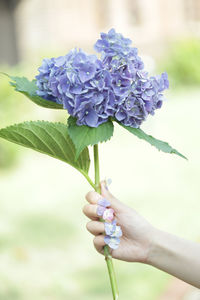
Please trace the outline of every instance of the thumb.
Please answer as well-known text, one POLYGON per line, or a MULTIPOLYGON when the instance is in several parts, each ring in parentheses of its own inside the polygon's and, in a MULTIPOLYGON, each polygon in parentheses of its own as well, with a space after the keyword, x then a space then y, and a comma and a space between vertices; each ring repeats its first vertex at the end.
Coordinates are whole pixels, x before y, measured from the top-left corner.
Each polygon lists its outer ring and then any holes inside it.
POLYGON ((101 189, 101 195, 107 199, 111 204, 111 207, 116 211, 120 211, 123 207, 123 206, 122 202, 121 202, 113 196, 111 192, 108 189, 106 183, 106 181, 101 181, 100 185, 101 189))

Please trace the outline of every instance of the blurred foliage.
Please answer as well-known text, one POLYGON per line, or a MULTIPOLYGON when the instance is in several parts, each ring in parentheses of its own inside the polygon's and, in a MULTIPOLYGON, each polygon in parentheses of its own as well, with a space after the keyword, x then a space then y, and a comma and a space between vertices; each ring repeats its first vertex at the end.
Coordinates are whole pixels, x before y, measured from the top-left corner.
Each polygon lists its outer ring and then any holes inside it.
MULTIPOLYGON (((51 111, 50 109, 42 108, 36 105, 23 95, 15 91, 13 87, 11 87, 9 83, 10 79, 6 76, 0 72, 0 128, 20 122, 25 121, 32 119, 40 120, 40 119, 56 121, 61 121, 66 122, 67 117, 66 110, 64 111, 58 112, 58 110, 51 111)), ((7 142, 0 138, 0 170, 9 168, 15 165, 19 156, 23 151, 23 149, 19 151, 13 143, 7 142)), ((12 76, 27 76, 31 80, 35 75, 37 73, 35 65, 26 64, 22 64, 11 68, 1 66, 0 71, 8 74, 12 76)))
POLYGON ((0 278, 1 282, 0 289, 0 299, 5 300, 18 300, 22 299, 21 296, 21 294, 17 287, 14 284, 10 283, 10 281, 6 279, 1 276, 0 278))
POLYGON ((11 167, 15 164, 17 157, 17 153, 14 146, 10 143, 8 143, 3 141, 1 142, 0 143, 0 169, 6 169, 11 167))
POLYGON ((168 53, 163 60, 160 65, 159 69, 163 71, 164 69, 168 73, 170 80, 171 86, 184 85, 200 85, 200 74, 199 70, 200 60, 200 39, 192 38, 186 38, 188 39, 181 40, 173 43, 168 53))
MULTIPOLYGON (((13 88, 11 87, 9 83, 10 79, 6 76, 4 74, 0 73, 0 127, 7 126, 5 125, 9 125, 10 122, 16 121, 18 117, 26 113, 28 107, 24 105, 24 101, 21 101, 22 98, 20 94, 15 92, 13 88)), ((23 73, 24 67, 17 66, 14 68, 8 68, 2 67, 1 66, 0 71, 10 75, 15 74, 19 74, 23 73)))
MULTIPOLYGON (((19 96, 15 93, 8 83, 8 79, 5 75, 1 74, 0 75, 0 126, 1 128, 9 124, 10 123, 12 123, 15 118, 21 114, 23 114, 24 109, 22 105, 18 100, 19 96)), ((13 165, 17 158, 17 152, 15 151, 15 147, 10 143, 5 142, 2 140, 0 140, 0 169, 5 168, 11 167, 13 165)), ((8 70, 10 71, 5 70, 5 72, 12 72, 12 70, 8 70)))
POLYGON ((61 247, 64 243, 65 244, 77 233, 73 223, 70 222, 66 219, 60 218, 62 217, 53 214, 42 213, 38 214, 34 214, 28 214, 17 224, 18 234, 18 241, 27 243, 30 247, 31 244, 40 246, 44 247, 47 246, 52 246, 52 247, 56 245, 61 247), (68 239, 65 240, 67 234, 68 239))

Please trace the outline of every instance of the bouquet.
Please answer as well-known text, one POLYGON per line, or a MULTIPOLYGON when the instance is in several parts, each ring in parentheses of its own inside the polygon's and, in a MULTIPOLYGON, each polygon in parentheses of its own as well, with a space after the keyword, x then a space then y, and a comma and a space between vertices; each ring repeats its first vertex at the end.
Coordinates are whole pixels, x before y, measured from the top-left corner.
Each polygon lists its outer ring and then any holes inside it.
MULTIPOLYGON (((101 38, 95 43, 94 48, 100 55, 90 55, 79 49, 74 49, 64 56, 44 59, 38 70, 39 74, 31 81, 24 77, 16 77, 8 75, 15 90, 25 95, 33 102, 43 107, 51 109, 66 109, 68 113, 66 123, 56 123, 45 121, 30 121, 0 129, 0 137, 17 144, 30 148, 68 163, 79 171, 96 191, 100 193, 100 183, 99 162, 98 143, 108 141, 113 135, 114 127, 116 123, 132 134, 145 141, 163 152, 176 154, 185 159, 185 157, 167 143, 159 140, 145 133, 140 127, 143 121, 147 119, 148 115, 154 115, 156 110, 160 109, 165 99, 163 93, 169 86, 167 73, 163 73, 159 76, 149 76, 144 69, 144 63, 138 55, 138 49, 131 46, 131 41, 112 29, 107 33, 101 33, 101 38), (90 159, 88 147, 93 145, 95 177, 93 181, 89 175, 90 159)), ((110 207, 107 200, 103 198, 98 208, 98 214, 102 222, 105 222, 105 242, 104 253, 107 265, 114 300, 118 298, 118 290, 113 266, 111 250, 120 247, 120 238, 123 234, 120 227, 116 224, 114 212, 110 207)))

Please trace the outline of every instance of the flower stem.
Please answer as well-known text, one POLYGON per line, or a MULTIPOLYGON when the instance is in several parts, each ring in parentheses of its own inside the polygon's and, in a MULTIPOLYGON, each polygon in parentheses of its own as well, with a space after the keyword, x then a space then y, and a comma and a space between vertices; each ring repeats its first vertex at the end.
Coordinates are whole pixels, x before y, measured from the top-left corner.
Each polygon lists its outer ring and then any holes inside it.
MULTIPOLYGON (((110 281, 113 296, 113 300, 117 300, 118 298, 118 290, 116 278, 111 254, 110 253, 108 245, 104 246, 104 254, 108 270, 110 281)), ((95 188, 96 192, 101 193, 100 184, 100 176, 99 165, 99 161, 98 144, 95 144, 93 148, 94 150, 94 159, 95 177, 95 188)))
POLYGON ((94 150, 94 160, 95 176, 95 190, 99 193, 101 193, 100 184, 100 177, 99 162, 99 157, 98 144, 95 144, 93 148, 94 150))
POLYGON ((89 176, 88 174, 81 170, 79 170, 83 175, 91 186, 95 189, 95 185, 92 180, 89 176))

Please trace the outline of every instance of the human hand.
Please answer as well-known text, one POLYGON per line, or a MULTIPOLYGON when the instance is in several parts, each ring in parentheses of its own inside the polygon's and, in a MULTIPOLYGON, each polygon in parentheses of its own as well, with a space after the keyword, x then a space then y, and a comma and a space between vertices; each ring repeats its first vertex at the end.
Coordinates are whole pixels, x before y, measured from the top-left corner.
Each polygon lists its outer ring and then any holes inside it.
POLYGON ((105 234, 104 222, 99 221, 99 217, 97 213, 98 201, 101 199, 106 198, 111 204, 111 208, 113 208, 115 212, 115 218, 117 222, 117 225, 120 225, 122 230, 123 235, 120 239, 120 244, 118 248, 113 250, 111 248, 112 257, 118 259, 130 262, 139 262, 148 263, 148 257, 155 231, 154 227, 134 210, 121 202, 117 199, 106 189, 105 182, 101 182, 101 195, 96 192, 92 191, 86 195, 86 200, 90 203, 83 206, 83 211, 86 216, 92 220, 86 224, 87 230, 95 236, 94 241, 94 245, 97 251, 103 254, 103 248, 105 244, 104 238, 105 234))

